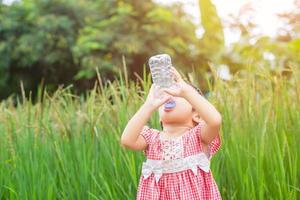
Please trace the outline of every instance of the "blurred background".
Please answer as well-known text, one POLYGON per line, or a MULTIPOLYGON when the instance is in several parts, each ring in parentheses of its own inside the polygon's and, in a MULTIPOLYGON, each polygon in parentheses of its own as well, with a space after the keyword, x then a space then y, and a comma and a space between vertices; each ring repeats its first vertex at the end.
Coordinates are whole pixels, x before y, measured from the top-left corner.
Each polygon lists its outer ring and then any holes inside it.
MULTIPOLYGON (((222 115, 222 126, 221 130, 222 146, 213 159, 211 169, 223 199, 262 200, 269 199, 300 200, 300 35, 300 1, 288 0, 163 0, 0 0, 0 199, 79 199, 104 200, 135 199, 143 162, 145 158, 142 151, 132 151, 120 147, 120 137, 129 120, 144 102, 151 85, 151 76, 147 63, 150 56, 162 53, 170 54, 174 65, 188 80, 200 88, 209 100, 222 115)), ((147 123, 150 127, 160 130, 159 117, 155 111, 147 123)))
POLYGON ((201 85, 202 90, 207 91, 205 78, 210 76, 210 67, 214 68, 223 80, 228 80, 236 73, 250 66, 254 68, 262 67, 273 72, 279 72, 287 76, 290 66, 299 66, 300 60, 300 0, 286 0, 228 0, 224 1, 220 0, 190 0, 186 1, 172 0, 93 0, 0 0, 0 99, 4 99, 10 96, 21 92, 20 86, 22 82, 25 91, 32 91, 33 99, 36 95, 38 86, 47 87, 47 91, 55 91, 59 85, 66 86, 72 84, 72 91, 79 94, 93 87, 96 77, 96 70, 100 73, 103 83, 115 79, 125 63, 130 80, 136 80, 138 76, 142 76, 144 66, 149 73, 147 61, 150 56, 160 53, 167 53, 171 55, 174 66, 186 73, 195 72, 202 76, 197 76, 195 81, 201 85))

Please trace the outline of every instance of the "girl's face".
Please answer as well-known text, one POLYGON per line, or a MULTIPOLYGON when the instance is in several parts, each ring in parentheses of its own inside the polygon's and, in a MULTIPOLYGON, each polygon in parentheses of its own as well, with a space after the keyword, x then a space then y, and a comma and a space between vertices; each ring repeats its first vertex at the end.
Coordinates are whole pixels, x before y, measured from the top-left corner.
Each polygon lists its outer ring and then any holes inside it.
POLYGON ((164 108, 164 104, 160 106, 158 110, 159 112, 160 121, 163 123, 181 123, 183 124, 188 123, 192 121, 193 115, 196 112, 194 111, 193 110, 191 105, 185 98, 179 97, 172 97, 174 101, 175 100, 176 103, 175 107, 174 107, 170 110, 165 110, 164 108))

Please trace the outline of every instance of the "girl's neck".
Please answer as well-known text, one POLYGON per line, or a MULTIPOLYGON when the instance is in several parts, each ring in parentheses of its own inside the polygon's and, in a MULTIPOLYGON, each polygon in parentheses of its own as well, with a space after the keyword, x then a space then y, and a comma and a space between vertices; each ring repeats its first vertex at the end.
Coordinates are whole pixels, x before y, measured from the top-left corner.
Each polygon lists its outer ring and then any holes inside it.
POLYGON ((164 124, 163 127, 163 131, 162 131, 164 135, 172 137, 176 137, 181 135, 187 131, 188 130, 194 127, 193 126, 192 124, 164 124))

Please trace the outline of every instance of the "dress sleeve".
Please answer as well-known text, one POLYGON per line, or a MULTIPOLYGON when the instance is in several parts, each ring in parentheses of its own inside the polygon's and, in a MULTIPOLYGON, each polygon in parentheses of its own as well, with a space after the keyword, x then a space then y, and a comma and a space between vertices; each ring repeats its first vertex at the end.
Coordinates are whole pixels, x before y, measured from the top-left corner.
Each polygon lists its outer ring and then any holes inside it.
MULTIPOLYGON (((210 159, 220 148, 221 144, 221 140, 220 133, 217 134, 217 135, 208 146, 209 152, 208 152, 209 154, 210 159)), ((200 122, 194 127, 194 131, 200 136, 200 141, 201 139, 201 130, 202 128, 205 123, 203 120, 200 122)))
POLYGON ((147 144, 150 144, 152 139, 152 135, 153 131, 152 130, 149 126, 145 125, 142 130, 141 133, 141 134, 145 139, 147 144))

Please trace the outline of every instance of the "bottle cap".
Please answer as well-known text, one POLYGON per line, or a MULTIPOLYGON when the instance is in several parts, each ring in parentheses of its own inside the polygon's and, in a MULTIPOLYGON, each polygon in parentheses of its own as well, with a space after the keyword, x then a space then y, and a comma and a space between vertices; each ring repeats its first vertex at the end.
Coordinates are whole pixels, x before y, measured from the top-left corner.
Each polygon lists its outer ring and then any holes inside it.
POLYGON ((172 101, 168 101, 168 102, 164 104, 165 109, 170 109, 174 107, 175 107, 176 103, 175 100, 170 100, 172 101))

